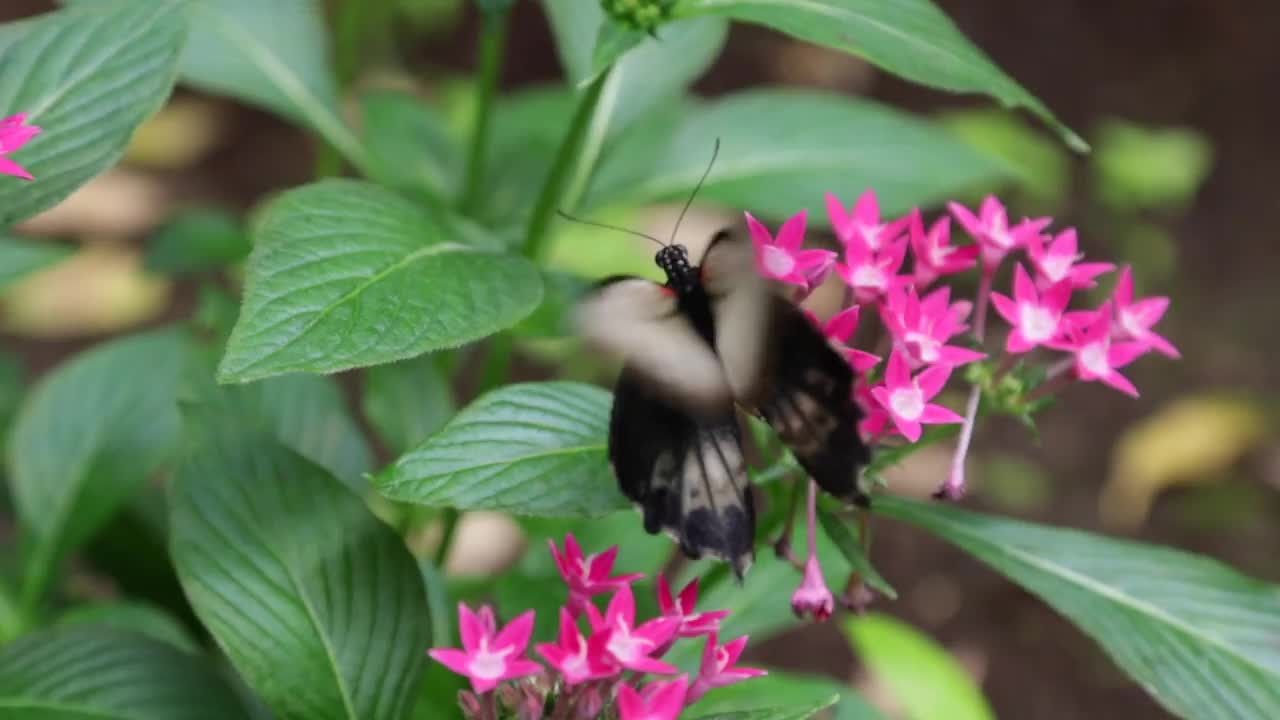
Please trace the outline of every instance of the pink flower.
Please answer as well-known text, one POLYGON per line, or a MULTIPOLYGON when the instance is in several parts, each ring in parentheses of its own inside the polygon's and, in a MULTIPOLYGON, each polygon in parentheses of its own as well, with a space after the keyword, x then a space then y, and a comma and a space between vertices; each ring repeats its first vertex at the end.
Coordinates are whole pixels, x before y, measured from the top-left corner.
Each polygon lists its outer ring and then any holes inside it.
POLYGON ((1139 394, 1132 382, 1118 372, 1118 368, 1124 367, 1149 350, 1147 344, 1138 341, 1112 342, 1112 309, 1109 301, 1095 312, 1076 314, 1072 322, 1066 323, 1068 340, 1055 343, 1055 347, 1072 351, 1075 356, 1075 371, 1078 378, 1084 381, 1100 381, 1133 397, 1139 394))
POLYGON ((566 608, 561 608, 561 612, 558 643, 545 643, 537 645, 537 650, 553 668, 560 672, 567 685, 576 685, 588 680, 609 677, 621 670, 604 651, 601 643, 589 643, 579 629, 573 616, 566 608))
POLYGON ((860 303, 877 302, 891 287, 903 281, 895 275, 903 264, 908 243, 906 239, 887 240, 878 252, 856 238, 845 246, 845 263, 836 263, 836 272, 854 292, 855 299, 860 303))
POLYGON ((0 120, 0 173, 14 176, 27 180, 34 180, 33 176, 21 166, 12 160, 3 156, 19 149, 43 130, 39 127, 26 124, 27 113, 20 113, 0 120))
POLYGON ((600 635, 603 648, 616 664, 631 670, 659 674, 668 674, 678 671, 675 667, 651 657, 657 651, 673 638, 682 621, 678 618, 660 617, 636 627, 634 597, 630 585, 623 585, 615 593, 604 616, 591 604, 586 607, 594 632, 600 635))
POLYGON ((811 551, 805 565, 803 581, 793 594, 791 604, 794 613, 799 617, 809 615, 820 622, 830 618, 834 610, 834 597, 826 584, 816 552, 811 551))
POLYGON ((1009 353, 1024 353, 1038 346, 1048 344, 1063 332, 1063 315, 1071 299, 1072 287, 1069 280, 1063 280, 1043 291, 1039 291, 1022 265, 1018 263, 1015 267, 1014 288, 1014 299, 992 291, 991 298, 997 312, 1014 328, 1007 339, 1006 348, 1009 353))
POLYGON ((834 315, 823 323, 807 310, 805 312, 837 351, 844 355, 848 363, 856 370, 862 373, 876 366, 880 361, 880 357, 847 345, 856 332, 859 323, 860 306, 854 305, 834 315))
POLYGON ((871 387, 861 375, 856 381, 854 387, 854 400, 865 415, 858 425, 860 435, 866 440, 871 441, 879 437, 886 429, 889 423, 889 414, 872 395, 871 387))
POLYGON ((707 638, 698 678, 690 689, 686 701, 687 706, 694 704, 710 690, 735 684, 744 680, 766 675, 767 671, 760 669, 736 667, 736 664, 748 641, 748 636, 741 637, 722 645, 718 645, 718 634, 713 632, 707 638))
POLYGON ((1026 245, 1030 238, 1039 234, 1051 221, 1047 218, 1025 220, 1014 228, 1009 227, 1005 207, 993 196, 987 196, 982 202, 978 217, 959 203, 951 202, 948 206, 954 216, 970 235, 978 241, 985 272, 993 272, 1007 254, 1026 245))
POLYGON ((976 266, 979 249, 979 245, 954 246, 950 244, 950 218, 944 217, 937 220, 926 232, 920 215, 917 211, 910 216, 910 241, 915 260, 913 271, 915 285, 920 288, 926 287, 942 276, 964 272, 976 266))
POLYGON ((888 412, 896 428, 911 442, 916 442, 922 434, 922 424, 945 424, 962 422, 963 418, 947 408, 927 402, 941 392, 953 369, 945 365, 933 365, 912 378, 908 361, 901 352, 895 351, 890 356, 884 384, 871 390, 873 396, 888 412))
POLYGON ((1117 326, 1113 327, 1113 333, 1117 339, 1138 341, 1171 358, 1180 358, 1180 353, 1168 340, 1151 329, 1163 316, 1169 304, 1168 297, 1151 297, 1138 300, 1133 299, 1134 289, 1131 266, 1127 266, 1121 271, 1112 300, 1115 307, 1117 326))
POLYGON ((513 620, 501 631, 497 633, 495 619, 491 608, 485 606, 476 614, 463 604, 459 604, 460 632, 464 649, 442 648, 428 650, 430 656, 454 672, 468 677, 475 692, 480 693, 489 691, 503 681, 538 674, 542 669, 540 665, 522 657, 531 636, 535 616, 534 611, 527 611, 513 620))
POLYGON ((906 217, 887 223, 881 223, 880 211, 874 190, 868 189, 858 198, 851 216, 834 194, 829 192, 825 195, 829 218, 838 239, 845 245, 855 242, 876 251, 893 241, 901 234, 908 221, 906 217))
POLYGON ((1115 264, 1102 262, 1079 263, 1084 255, 1078 251, 1077 233, 1075 229, 1069 228, 1058 234, 1046 248, 1038 233, 1027 238, 1026 251, 1038 274, 1038 279, 1040 287, 1047 287, 1069 279, 1072 288, 1091 288, 1096 286, 1095 277, 1115 269, 1115 264))
POLYGON ((889 293, 887 302, 881 306, 881 318, 895 340, 895 345, 905 353, 913 368, 938 363, 955 367, 987 357, 983 353, 958 346, 945 345, 946 341, 966 328, 963 322, 970 309, 969 303, 950 303, 950 287, 941 287, 920 299, 914 286, 899 287, 889 293))
POLYGON ((810 288, 820 284, 835 260, 837 253, 821 249, 801 250, 807 217, 807 210, 803 210, 785 222, 779 230, 776 239, 771 235, 768 229, 749 213, 745 214, 755 250, 756 265, 759 272, 766 277, 806 288, 810 288))
POLYGON ((672 680, 664 682, 651 682, 639 691, 626 684, 619 685, 617 692, 617 706, 620 720, 676 720, 685 706, 685 700, 688 688, 688 677, 683 675, 672 680))
POLYGON ((659 607, 664 617, 673 618, 679 620, 675 636, 687 638, 701 636, 718 631, 720 621, 729 615, 729 611, 716 611, 697 613, 695 609, 698 596, 698 582, 696 578, 686 585, 677 598, 673 597, 671 588, 665 576, 659 575, 657 581, 657 587, 659 607))
POLYGON ((565 539, 565 549, 562 554, 553 540, 547 540, 559 571, 569 588, 570 594, 567 606, 573 616, 577 617, 593 596, 624 586, 644 576, 638 573, 609 578, 619 549, 616 545, 601 553, 585 557, 573 533, 568 533, 565 539))

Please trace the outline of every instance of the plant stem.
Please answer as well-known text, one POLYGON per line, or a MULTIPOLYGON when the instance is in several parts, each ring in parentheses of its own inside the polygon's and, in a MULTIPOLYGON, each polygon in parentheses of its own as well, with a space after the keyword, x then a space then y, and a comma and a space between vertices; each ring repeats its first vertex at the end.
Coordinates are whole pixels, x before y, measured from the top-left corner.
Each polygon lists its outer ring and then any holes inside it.
MULTIPOLYGON (((974 430, 982 392, 981 386, 974 384, 971 388, 967 399, 964 420, 948 477, 942 486, 935 493, 935 497, 954 500, 961 498, 966 490, 965 465, 974 430)), ((985 338, 986 318, 994 271, 984 271, 980 281, 975 306, 974 334, 980 346, 985 338)))
POLYGON ((613 70, 607 70, 597 76, 579 98, 568 129, 544 184, 530 219, 523 247, 524 255, 535 260, 546 252, 547 234, 552 216, 556 210, 571 177, 583 142, 584 133, 593 116, 602 91, 613 70))
POLYGON ((443 569, 455 537, 461 514, 456 508, 446 507, 443 511, 441 520, 442 524, 442 536, 434 554, 434 562, 437 568, 443 569))
POLYGON ((460 208, 464 214, 473 215, 479 208, 484 187, 493 100, 501 71, 504 56, 508 23, 508 12, 506 8, 482 13, 483 21, 479 50, 478 91, 472 122, 472 133, 468 152, 462 193, 459 203, 460 208))

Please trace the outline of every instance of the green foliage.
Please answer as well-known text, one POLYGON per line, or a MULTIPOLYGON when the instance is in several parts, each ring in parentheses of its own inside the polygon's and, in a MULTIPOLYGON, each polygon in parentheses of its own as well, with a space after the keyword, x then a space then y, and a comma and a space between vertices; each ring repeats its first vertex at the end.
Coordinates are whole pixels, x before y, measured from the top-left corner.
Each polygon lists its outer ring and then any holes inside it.
POLYGON ((251 247, 246 232, 235 215, 229 212, 209 209, 192 209, 177 216, 165 225, 151 238, 145 262, 146 268, 151 271, 175 275, 216 270, 242 260, 249 254, 251 247))
POLYGON ((29 275, 51 266, 72 255, 72 249, 68 246, 47 242, 38 242, 16 238, 0 237, 0 289, 29 275))
POLYGON ((1094 158, 1094 168, 1101 198, 1115 210, 1128 211, 1184 206, 1189 203, 1209 173, 1212 163, 1212 148, 1202 133, 1186 128, 1149 129, 1138 125, 1114 119, 1102 124, 1097 135, 1098 150, 1094 158))

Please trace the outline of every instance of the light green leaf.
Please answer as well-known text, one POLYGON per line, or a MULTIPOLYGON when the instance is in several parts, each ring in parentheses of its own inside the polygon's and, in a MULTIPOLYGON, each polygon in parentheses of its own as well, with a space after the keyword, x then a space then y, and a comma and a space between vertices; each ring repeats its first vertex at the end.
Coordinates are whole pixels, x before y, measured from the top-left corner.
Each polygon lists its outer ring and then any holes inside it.
POLYGON ((695 710, 690 720, 806 720, 815 716, 823 710, 835 704, 840 696, 832 694, 827 698, 816 703, 797 706, 767 708, 763 709, 735 710, 724 712, 713 712, 705 714, 695 710))
POLYGON ((867 555, 866 551, 840 518, 824 509, 819 509, 818 518, 826 535, 849 563, 851 567, 861 575, 864 582, 890 599, 897 599, 897 594, 893 587, 876 571, 867 555))
POLYGON ((361 97, 363 116, 363 138, 372 160, 371 178, 391 187, 408 191, 426 192, 435 197, 450 197, 456 193, 456 187, 462 172, 462 151, 456 138, 451 135, 443 117, 422 98, 404 92, 374 91, 361 97))
POLYGON ((373 480, 381 493, 391 499, 432 506, 448 506, 466 510, 485 509, 504 510, 519 514, 561 516, 603 515, 629 506, 617 489, 606 455, 610 393, 592 386, 567 382, 513 384, 486 394, 467 407, 434 436, 404 456, 373 480))
POLYGON ((71 8, 0 26, 0 106, 5 114, 28 112, 28 122, 42 128, 43 132, 10 156, 37 178, 28 183, 8 176, 0 177, 0 230, 52 206, 120 159, 135 129, 162 105, 172 89, 185 30, 178 4, 156 4, 116 0, 71 8))
POLYGON ((951 92, 988 94, 1007 106, 1025 107, 1051 125, 1074 150, 1087 151, 1089 145, 1057 119, 1045 105, 1005 73, 959 31, 951 20, 928 0, 760 0, 688 0, 678 5, 677 13, 685 15, 717 14, 770 27, 806 41, 859 55, 879 67, 917 83, 951 92))
POLYGON ((429 612, 422 579, 415 562, 398 536, 370 514, 360 499, 322 470, 265 436, 238 430, 235 416, 187 415, 202 432, 200 440, 180 467, 171 486, 171 554, 191 605, 245 680, 281 718, 376 720, 408 717, 420 680, 427 647, 431 645, 429 612))
POLYGON ((182 364, 182 339, 175 331, 157 331, 125 338, 100 345, 46 374, 26 400, 14 422, 7 451, 9 473, 18 516, 33 548, 27 564, 26 592, 40 594, 52 568, 66 554, 99 529, 175 451, 181 428, 176 401, 177 384, 182 364))
POLYGON ((182 274, 216 270, 240 261, 249 254, 251 247, 247 233, 235 215, 230 212, 212 209, 190 209, 179 214, 159 229, 149 242, 145 263, 147 270, 169 274, 182 274))
POLYGON ((383 441, 392 452, 399 454, 424 441, 443 426, 457 409, 448 379, 437 365, 437 358, 429 354, 411 359, 370 368, 364 373, 363 411, 383 441))
POLYGON ((879 496, 873 507, 886 515, 920 527, 963 549, 1040 597, 1095 639, 1112 659, 1170 711, 1187 718, 1280 717, 1280 587, 1249 578, 1213 560, 1173 550, 963 511, 949 506, 879 496))
POLYGON ((942 717, 957 720, 992 720, 995 716, 980 689, 956 659, 935 642, 909 625, 884 615, 873 614, 846 619, 843 628, 859 657, 879 681, 887 686, 910 720, 925 720, 942 717))
POLYGON ((834 715, 839 720, 880 720, 881 716, 850 688, 826 678, 789 673, 770 669, 768 675, 755 678, 726 687, 712 690, 689 711, 698 716, 758 710, 774 707, 805 708, 829 706, 834 695, 840 698, 834 715))
POLYGON ((225 94, 273 111, 312 128, 362 170, 371 166, 365 149, 342 120, 338 112, 337 91, 330 63, 322 3, 317 0, 276 0, 267 3, 256 0, 190 0, 183 4, 192 33, 182 58, 181 69, 184 81, 207 91, 225 94))
POLYGON ((233 720, 246 717, 231 690, 203 660, 160 641, 107 627, 75 626, 53 629, 29 635, 0 649, 0 716, 17 720, 233 720))
POLYGON ((35 241, 0 236, 0 289, 25 277, 55 264, 72 255, 74 251, 72 247, 49 242, 35 241))
POLYGON ((329 372, 398 360, 476 340, 517 323, 541 302, 542 286, 536 267, 523 258, 484 251, 451 240, 445 219, 373 184, 346 180, 329 180, 292 190, 271 203, 256 226, 254 249, 249 259, 244 305, 217 373, 220 382, 243 382, 294 371, 329 372))
POLYGON ((720 156, 698 197, 774 218, 786 217, 808 207, 810 225, 826 225, 824 192, 836 192, 849 204, 866 188, 874 188, 884 211, 891 214, 940 201, 965 190, 988 188, 1003 177, 1002 166, 923 120, 868 101, 812 91, 790 90, 753 90, 694 107, 662 149, 655 152, 610 154, 603 162, 584 203, 591 208, 618 202, 634 203, 687 197, 703 174, 717 137, 721 140, 720 156))
POLYGON ((56 623, 62 626, 105 626, 146 636, 166 643, 186 652, 199 653, 199 646, 185 627, 174 617, 159 607, 135 601, 122 600, 76 606, 62 615, 56 623))

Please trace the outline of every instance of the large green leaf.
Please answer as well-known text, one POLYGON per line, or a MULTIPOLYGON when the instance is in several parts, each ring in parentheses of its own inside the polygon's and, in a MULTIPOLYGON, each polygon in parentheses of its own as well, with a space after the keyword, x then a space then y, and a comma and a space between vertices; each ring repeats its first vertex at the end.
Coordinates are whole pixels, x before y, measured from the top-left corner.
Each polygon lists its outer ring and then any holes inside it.
POLYGON ((799 708, 830 706, 832 697, 838 696, 840 700, 834 711, 836 720, 878 720, 882 717, 850 688, 827 678, 787 673, 770 669, 768 675, 755 678, 726 687, 712 690, 689 710, 697 716, 712 715, 780 707, 799 708))
POLYGON ((69 246, 46 242, 41 242, 4 237, 0 237, 0 289, 28 275, 50 266, 70 256, 74 250, 69 246))
POLYGON ((37 178, 29 183, 8 176, 0 178, 0 229, 52 206, 120 159, 135 129, 163 104, 172 89, 185 30, 178 4, 116 0, 75 7, 0 26, 0 107, 5 114, 28 112, 30 122, 44 131, 11 157, 37 178))
POLYGON ((187 418, 200 429, 200 439, 175 476, 171 492, 171 552, 185 591, 195 610, 246 681, 281 718, 373 720, 408 717, 420 678, 425 650, 431 643, 427 601, 416 563, 398 536, 369 513, 359 498, 322 470, 264 435, 237 430, 234 416, 208 417, 187 418))
POLYGON ((217 270, 242 260, 251 250, 248 235, 237 216, 227 211, 207 208, 197 208, 184 211, 169 221, 150 239, 145 262, 146 270, 173 275, 217 270))
POLYGON ((689 720, 806 720, 815 716, 820 712, 834 705, 838 699, 838 695, 831 694, 826 699, 813 703, 780 707, 763 708, 704 713, 695 710, 689 720))
POLYGON ((437 356, 424 355, 409 360, 372 367, 365 372, 362 398, 364 414, 377 431, 379 436, 392 452, 402 453, 424 441, 441 427, 457 411, 449 381, 437 364, 437 356))
POLYGON ((592 207, 617 202, 641 202, 687 197, 703 174, 716 139, 722 140, 719 157, 698 197, 772 217, 786 217, 808 207, 810 224, 826 224, 823 193, 833 191, 850 203, 866 188, 874 187, 885 212, 897 213, 915 206, 937 202, 964 191, 986 188, 1003 176, 1003 167, 922 119, 867 101, 811 91, 775 90, 746 91, 694 107, 663 147, 644 153, 619 152, 605 157, 585 202, 592 207))
POLYGON ((389 191, 365 182, 331 179, 289 191, 271 204, 256 225, 254 248, 249 260, 244 305, 219 369, 219 381, 247 381, 293 371, 328 372, 392 361, 469 342, 515 324, 539 304, 543 288, 536 267, 520 257, 484 251, 452 240, 447 219, 418 207, 389 191))
POLYGON ((960 93, 983 93, 995 98, 1005 105, 1025 107, 1054 127, 1071 147, 1085 151, 1087 144, 1061 122, 1037 99, 1001 70, 957 29, 953 22, 929 0, 701 0, 687 0, 678 6, 680 15, 716 14, 768 26, 806 41, 860 55, 876 65, 912 81, 932 87, 960 93))
POLYGON ((372 159, 371 178, 394 188, 427 193, 436 197, 451 197, 455 192, 463 167, 463 150, 456 139, 449 131, 445 118, 423 98, 403 92, 373 91, 361 97, 363 139, 372 159))
POLYGON ((467 510, 494 509, 529 515, 573 516, 605 514, 627 507, 627 502, 617 490, 606 455, 610 394, 596 387, 570 382, 512 384, 484 395, 462 411, 437 434, 402 457, 374 480, 381 493, 392 499, 433 506, 449 506, 467 510))
POLYGON ((199 653, 199 646, 179 620, 162 609, 146 603, 125 600, 82 605, 71 609, 58 618, 57 623, 63 626, 106 626, 143 635, 166 643, 186 652, 199 653))
POLYGON ((175 331, 158 331, 116 340, 86 352, 46 375, 26 400, 15 420, 7 450, 9 473, 19 518, 33 546, 27 569, 28 593, 40 593, 53 565, 102 526, 176 449, 181 428, 176 401, 177 384, 182 364, 182 339, 175 331))
POLYGON ((0 716, 17 720, 234 720, 245 716, 231 690, 203 660, 157 640, 111 628, 91 626, 69 626, 26 636, 0 649, 0 716))
POLYGON ((883 496, 873 505, 879 512, 927 530, 968 552, 1037 595, 1092 636, 1117 663, 1169 710, 1187 718, 1280 718, 1280 587, 1246 577, 1211 559, 1172 550, 963 511, 947 506, 883 496))
POLYGON ((181 70, 184 81, 205 90, 228 95, 268 109, 311 127, 346 156, 355 165, 365 170, 369 165, 366 150, 339 116, 334 72, 330 66, 322 3, 317 0, 190 0, 184 4, 192 33, 182 58, 181 70))

